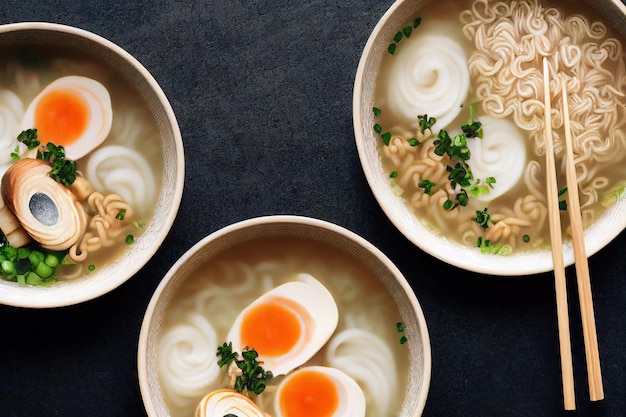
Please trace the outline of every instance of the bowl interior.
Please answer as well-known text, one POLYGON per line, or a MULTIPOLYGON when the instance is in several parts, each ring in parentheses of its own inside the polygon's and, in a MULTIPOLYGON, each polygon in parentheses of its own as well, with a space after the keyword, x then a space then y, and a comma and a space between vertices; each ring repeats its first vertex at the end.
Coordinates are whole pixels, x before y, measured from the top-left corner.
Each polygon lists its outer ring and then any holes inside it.
MULTIPOLYGON (((551 251, 547 250, 513 254, 508 256, 498 256, 481 254, 476 248, 468 248, 436 235, 426 228, 409 209, 404 201, 394 193, 389 181, 389 173, 384 171, 377 144, 380 140, 374 130, 374 119, 372 115, 377 77, 381 63, 394 36, 403 25, 418 16, 421 9, 428 6, 429 0, 398 0, 384 14, 373 30, 364 48, 356 74, 353 95, 353 121, 357 148, 362 168, 374 195, 384 212, 399 231, 408 239, 422 250, 447 263, 468 270, 486 274, 509 276, 533 274, 553 270, 551 251)), ((615 238, 626 226, 626 198, 621 198, 615 205, 605 212, 603 216, 590 227, 585 230, 586 253, 591 256, 615 238)), ((599 2, 587 2, 591 7, 595 7, 622 36, 626 37, 626 7, 618 0, 599 2)), ((573 249, 570 241, 564 244, 564 259, 567 266, 574 263, 573 249)))
POLYGON ((178 288, 201 265, 214 256, 232 247, 252 240, 277 237, 295 237, 321 243, 333 249, 347 254, 376 275, 385 286, 397 304, 400 315, 405 323, 410 365, 406 398, 400 415, 405 417, 421 415, 427 395, 430 379, 430 343, 423 314, 415 296, 410 287, 399 271, 383 254, 362 238, 340 227, 323 221, 295 216, 271 216, 247 220, 227 227, 208 236, 191 248, 169 271, 157 289, 147 309, 141 329, 138 352, 138 371, 141 390, 146 409, 149 416, 165 416, 170 414, 164 401, 159 383, 157 348, 162 321, 178 288))
POLYGON ((70 281, 58 282, 49 287, 20 286, 13 282, 0 281, 0 303, 14 306, 38 308, 71 305, 98 297, 116 288, 136 273, 153 255, 167 235, 176 215, 182 195, 184 175, 184 161, 182 141, 178 125, 170 105, 158 84, 146 69, 126 51, 100 36, 80 29, 57 24, 33 22, 0 25, 0 50, 22 50, 53 48, 95 60, 135 89, 141 100, 148 109, 158 128, 163 155, 163 173, 161 183, 156 185, 159 197, 152 220, 147 223, 145 231, 118 261, 104 265, 91 273, 70 281))

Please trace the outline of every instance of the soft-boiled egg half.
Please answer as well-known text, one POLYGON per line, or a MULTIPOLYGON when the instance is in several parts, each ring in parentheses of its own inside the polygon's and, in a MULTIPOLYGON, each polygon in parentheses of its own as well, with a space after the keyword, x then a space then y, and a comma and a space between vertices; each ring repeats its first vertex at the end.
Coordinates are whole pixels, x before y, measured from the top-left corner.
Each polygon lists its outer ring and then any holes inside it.
POLYGON ((361 417, 365 416, 366 402, 364 394, 356 381, 343 372, 334 368, 322 366, 312 366, 301 368, 291 373, 280 383, 275 396, 275 408, 277 417, 361 417))
POLYGON ((327 288, 311 275, 302 273, 297 275, 297 280, 280 285, 262 295, 245 308, 236 319, 228 335, 228 340, 232 343, 234 351, 240 351, 245 347, 256 350, 259 356, 259 362, 263 362, 263 368, 270 371, 275 375, 285 374, 309 360, 328 340, 336 328, 338 321, 338 311, 335 301, 327 288))
POLYGON ((22 130, 34 128, 38 130, 38 138, 43 145, 49 142, 65 148, 65 155, 67 159, 76 160, 87 154, 103 142, 110 132, 112 123, 112 109, 110 96, 106 88, 98 81, 82 76, 65 76, 55 80, 42 90, 30 104, 25 113, 21 126, 22 130))

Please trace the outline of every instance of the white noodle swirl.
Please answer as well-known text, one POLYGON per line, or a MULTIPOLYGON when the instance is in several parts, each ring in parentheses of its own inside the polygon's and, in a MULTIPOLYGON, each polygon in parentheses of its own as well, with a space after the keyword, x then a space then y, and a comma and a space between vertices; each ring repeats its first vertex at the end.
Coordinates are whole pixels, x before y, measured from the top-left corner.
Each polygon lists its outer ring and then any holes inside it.
POLYGON ((199 314, 190 312, 187 317, 186 323, 172 327, 165 332, 159 340, 158 357, 160 380, 164 391, 172 403, 181 408, 190 407, 195 407, 198 399, 207 393, 220 377, 220 370, 215 359, 215 348, 219 343, 216 332, 206 318, 199 314))
POLYGON ((97 149, 89 158, 85 175, 88 181, 99 191, 119 195, 126 202, 136 209, 139 218, 145 216, 148 208, 154 206, 156 195, 156 186, 154 176, 148 163, 140 153, 131 149, 116 145, 112 145, 97 149))
POLYGON ((525 138, 513 124, 505 119, 490 117, 480 117, 484 133, 483 139, 477 138, 467 140, 471 155, 469 162, 474 178, 478 178, 483 181, 488 177, 493 177, 497 180, 489 192, 475 197, 482 201, 491 201, 504 194, 514 187, 523 175, 526 162, 526 151, 525 138))
POLYGON ((438 25, 434 24, 427 28, 422 28, 420 35, 404 39, 399 45, 391 66, 386 91, 389 110, 413 128, 418 126, 417 116, 426 114, 437 119, 437 128, 444 128, 458 116, 469 89, 469 71, 467 67, 466 55, 461 45, 444 33, 439 32, 443 29, 428 30, 438 25))
POLYGON ((2 89, 0 92, 0 178, 12 163, 11 153, 13 152, 18 144, 17 137, 20 132, 20 125, 24 112, 24 107, 22 102, 18 96, 11 91, 2 89))
POLYGON ((393 399, 397 390, 397 378, 396 365, 393 354, 387 344, 379 337, 368 331, 352 328, 337 333, 329 342, 326 356, 329 365, 344 372, 357 381, 366 396, 368 415, 383 416, 391 415, 394 406, 393 399))

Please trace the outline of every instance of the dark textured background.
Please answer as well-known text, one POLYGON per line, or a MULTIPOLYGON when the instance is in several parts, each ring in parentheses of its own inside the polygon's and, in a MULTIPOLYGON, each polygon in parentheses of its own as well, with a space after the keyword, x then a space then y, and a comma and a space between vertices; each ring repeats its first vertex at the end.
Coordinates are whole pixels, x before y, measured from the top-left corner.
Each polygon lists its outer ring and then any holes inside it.
POLYGON ((0 23, 36 20, 73 25, 97 33, 131 52, 154 76, 169 98, 180 124, 186 155, 186 184, 178 218, 159 252, 138 274, 112 293, 80 305, 61 309, 29 310, 0 306, 0 417, 25 416, 145 416, 137 380, 136 349, 143 313, 157 284, 177 258, 204 236, 224 226, 251 217, 274 214, 299 214, 334 222, 364 236, 391 258, 410 281, 424 310, 431 337, 433 357, 431 387, 424 416, 498 417, 503 416, 626 416, 626 237, 624 233, 590 260, 606 400, 589 404, 573 270, 568 269, 578 411, 563 412, 553 279, 551 274, 516 278, 486 277, 447 266, 420 251, 405 239, 385 217, 369 189, 358 160, 351 121, 352 86, 360 54, 373 27, 392 2, 377 0, 233 0, 179 1, 171 0, 119 1, 86 0, 76 1, 4 0, 0 3, 0 23))

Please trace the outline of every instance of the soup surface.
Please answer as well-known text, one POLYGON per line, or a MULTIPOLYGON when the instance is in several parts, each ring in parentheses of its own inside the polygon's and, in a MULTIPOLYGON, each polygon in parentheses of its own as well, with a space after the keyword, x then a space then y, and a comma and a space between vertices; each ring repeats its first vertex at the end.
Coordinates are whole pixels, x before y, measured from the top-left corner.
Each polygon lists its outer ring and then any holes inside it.
MULTIPOLYGON (((397 327, 400 317, 392 297, 378 279, 347 254, 313 241, 295 238, 278 237, 253 240, 230 248, 212 258, 185 279, 172 299, 164 317, 158 343, 158 363, 161 389, 173 417, 192 416, 201 399, 210 392, 232 386, 225 375, 225 371, 217 366, 216 348, 227 342, 228 333, 239 314, 255 300, 284 283, 293 282, 302 274, 309 274, 320 282, 332 295, 338 310, 338 324, 330 338, 302 367, 325 366, 340 370, 356 381, 366 400, 366 416, 393 416, 400 410, 407 386, 408 346, 399 342, 404 334, 397 327)), ((267 389, 254 400, 269 415, 277 415, 274 405, 277 389, 286 377, 278 374, 267 382, 267 389)), ((331 307, 325 305, 315 319, 323 320, 323 313, 331 307)), ((340 395, 338 401, 348 400, 340 395)), ((292 375, 294 371, 287 371, 286 376, 292 375)))
MULTIPOLYGON (((163 165, 161 143, 157 126, 149 110, 136 91, 111 68, 101 62, 60 49, 46 48, 25 50, 4 50, 0 71, 0 176, 13 171, 12 182, 7 175, 3 180, 4 199, 33 239, 24 246, 36 251, 56 250, 58 256, 68 260, 49 277, 30 280, 22 274, 2 275, 4 279, 35 285, 49 284, 57 279, 73 279, 119 258, 142 232, 153 214, 159 194, 163 165), (64 159, 67 164, 75 163, 79 179, 73 186, 85 185, 83 194, 68 184, 57 184, 49 179, 55 171, 55 163, 64 159), (9 169, 17 164, 26 167, 25 160, 40 160, 29 165, 45 170, 42 166, 51 165, 53 170, 21 188, 16 185, 35 175, 9 169), (37 230, 43 235, 66 235, 69 225, 78 224, 74 244, 55 246, 38 239, 37 230), (36 128, 34 138, 41 144, 31 152, 18 139, 19 133, 36 128), (58 148, 48 153, 47 143, 64 148, 64 157, 58 157, 58 148), (42 211, 45 207, 50 208, 54 213, 42 211)), ((10 229, 2 231, 11 244, 10 229)))
POLYGON ((547 56, 550 69, 553 137, 556 156, 563 229, 568 236, 569 222, 566 211, 567 189, 565 185, 563 109, 562 90, 567 89, 577 175, 584 227, 590 226, 623 195, 626 182, 626 69, 622 38, 585 3, 578 1, 537 1, 442 0, 429 2, 398 31, 382 61, 376 85, 374 108, 375 128, 382 163, 393 189, 420 221, 435 233, 463 245, 480 248, 482 252, 504 254, 547 247, 549 242, 545 177, 543 80, 542 59, 547 56))

